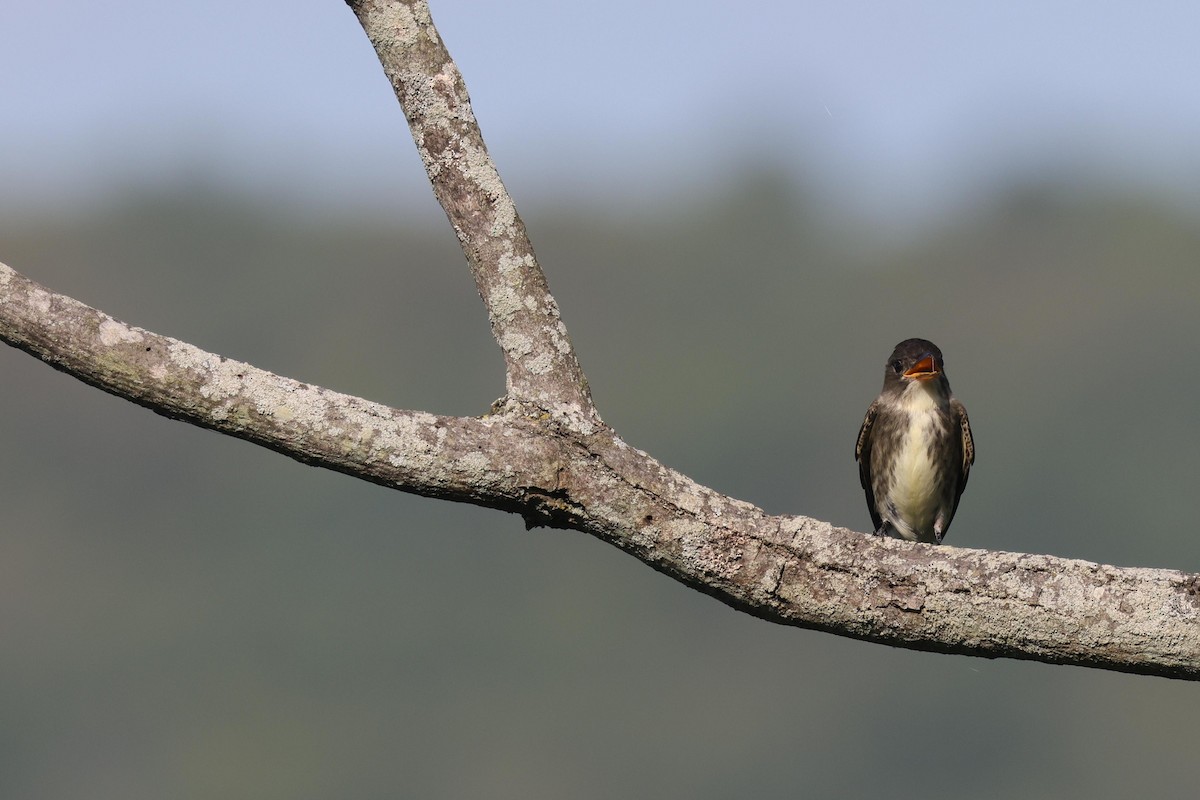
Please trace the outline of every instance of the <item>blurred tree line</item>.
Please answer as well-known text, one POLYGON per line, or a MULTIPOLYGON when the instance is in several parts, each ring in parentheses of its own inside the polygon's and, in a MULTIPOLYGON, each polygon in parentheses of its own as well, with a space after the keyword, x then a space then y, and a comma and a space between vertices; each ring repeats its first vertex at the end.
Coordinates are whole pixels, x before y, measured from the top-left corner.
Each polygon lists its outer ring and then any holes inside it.
MULTIPOLYGON (((1062 668, 906 653, 768 625, 731 611, 574 532, 524 531, 518 518, 395 494, 147 414, 7 349, 2 358, 4 557, 0 559, 0 713, 0 791, 7 797, 613 797, 751 797, 805 790, 826 795, 1122 797, 1136 791, 1180 792, 1198 779, 1192 732, 1200 703, 1188 685, 1062 668)), ((1081 180, 1027 180, 990 190, 923 228, 885 236, 869 220, 835 217, 810 190, 763 168, 725 185, 639 209, 534 201, 521 210, 605 417, 629 442, 712 487, 779 513, 802 513, 863 531, 869 525, 852 457, 853 439, 895 341, 923 335, 943 347, 953 388, 971 410, 979 458, 948 545, 1051 553, 1119 564, 1200 570, 1200 539, 1190 529, 1199 435, 1193 354, 1200 337, 1200 231, 1196 209, 1164 195, 1081 180)), ((479 415, 503 392, 502 363, 450 228, 398 211, 398 222, 281 210, 286 204, 194 184, 126 193, 94 207, 1 225, 0 260, 51 287, 132 323, 282 374, 400 407, 479 415)))

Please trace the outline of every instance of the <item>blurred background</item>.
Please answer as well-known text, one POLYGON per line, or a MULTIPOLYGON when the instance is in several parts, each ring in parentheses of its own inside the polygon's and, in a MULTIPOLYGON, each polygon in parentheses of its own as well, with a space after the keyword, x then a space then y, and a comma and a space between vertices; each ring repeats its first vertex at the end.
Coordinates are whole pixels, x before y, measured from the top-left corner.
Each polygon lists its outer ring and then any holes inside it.
MULTIPOLYGON (((852 457, 853 440, 893 344, 911 335, 932 338, 945 352, 952 384, 971 412, 979 459, 947 543, 1200 571, 1192 504, 1199 472, 1196 343, 1200 336, 1200 55, 1196 4, 613 2, 598 4, 433 2, 433 15, 468 82, 489 146, 523 214, 604 416, 629 442, 707 485, 777 513, 802 513, 863 531, 870 525, 852 457)), ((398 494, 150 414, 5 348, 0 351, 0 792, 4 798, 714 798, 782 796, 1007 798, 1185 796, 1196 787, 1199 695, 1193 684, 1037 664, 913 653, 777 626, 735 612, 581 533, 524 529, 517 517, 398 494)), ((398 106, 352 13, 334 0, 62 3, 0 8, 0 260, 46 285, 136 324, 279 373, 404 408, 479 415, 503 392, 502 364, 455 239, 432 198, 398 106)))

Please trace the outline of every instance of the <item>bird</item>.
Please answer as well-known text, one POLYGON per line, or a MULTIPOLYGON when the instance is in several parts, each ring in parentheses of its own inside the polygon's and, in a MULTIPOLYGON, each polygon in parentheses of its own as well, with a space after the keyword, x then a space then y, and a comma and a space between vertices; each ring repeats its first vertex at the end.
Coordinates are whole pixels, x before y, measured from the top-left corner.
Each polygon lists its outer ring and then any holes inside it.
POLYGON ((858 435, 855 456, 875 535, 941 545, 955 515, 975 458, 974 442, 965 406, 951 393, 941 350, 927 339, 911 338, 898 343, 886 363, 882 392, 869 406, 858 435))

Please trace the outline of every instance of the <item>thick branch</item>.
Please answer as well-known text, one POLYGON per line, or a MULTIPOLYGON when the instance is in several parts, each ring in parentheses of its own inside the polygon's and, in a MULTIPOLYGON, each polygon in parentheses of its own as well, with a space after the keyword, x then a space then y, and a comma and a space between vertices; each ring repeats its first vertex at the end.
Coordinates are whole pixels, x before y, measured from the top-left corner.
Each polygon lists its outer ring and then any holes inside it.
POLYGON ((507 425, 500 417, 463 418, 400 410, 296 381, 200 349, 192 345, 128 325, 67 296, 53 293, 0 263, 0 339, 89 384, 167 416, 262 445, 308 464, 326 467, 376 483, 420 494, 516 511, 528 504, 521 484, 489 474, 488 465, 512 462, 537 485, 554 482, 555 441, 531 436, 505 437, 498 432, 507 425))
POLYGON ((908 648, 991 657, 1002 656, 1200 680, 1200 576, 1165 570, 1125 569, 1054 557, 940 547, 878 539, 802 517, 770 517, 757 508, 707 489, 629 446, 602 424, 583 432, 552 417, 528 418, 515 410, 481 419, 446 417, 394 409, 285 378, 125 324, 72 299, 56 295, 0 264, 0 338, 89 383, 169 416, 262 444, 294 458, 410 492, 521 513, 528 524, 576 528, 609 541, 655 568, 731 605, 765 619, 908 648))
POLYGON ((1200 576, 1165 570, 1125 569, 1045 556, 968 550, 876 539, 803 517, 769 517, 758 508, 706 489, 626 444, 595 415, 583 376, 516 211, 486 153, 462 80, 432 25, 425 2, 351 1, 405 109, 431 181, 463 245, 507 363, 510 402, 495 415, 476 420, 402 411, 290 380, 119 322, 68 297, 55 294, 0 264, 0 338, 99 388, 173 417, 249 440, 298 459, 405 491, 518 512, 528 524, 568 527, 591 533, 629 552, 653 567, 742 610, 773 621, 916 649, 992 657, 1003 656, 1200 680, 1200 576), (528 405, 550 413, 526 414, 528 405))
POLYGON ((519 215, 487 151, 464 82, 432 22, 427 3, 378 0, 348 0, 373 45, 403 109, 435 193, 460 240, 506 361, 508 397, 568 417, 595 418, 596 414, 582 370, 519 215))

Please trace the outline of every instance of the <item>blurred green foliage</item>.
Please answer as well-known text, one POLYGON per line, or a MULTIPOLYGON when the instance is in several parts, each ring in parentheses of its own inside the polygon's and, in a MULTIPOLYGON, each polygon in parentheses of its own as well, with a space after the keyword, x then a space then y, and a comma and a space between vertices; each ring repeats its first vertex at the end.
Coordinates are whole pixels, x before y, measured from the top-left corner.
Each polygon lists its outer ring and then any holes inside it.
MULTIPOLYGON (((4 521, 0 547, 0 795, 6 798, 530 798, 856 796, 987 798, 1188 794, 1200 777, 1194 734, 1200 699, 1192 685, 1076 669, 910 653, 767 624, 732 611, 580 533, 523 529, 519 518, 394 493, 146 413, 7 349, 0 353, 0 472, 4 521)), ((971 411, 979 458, 948 544, 1049 553, 1121 564, 1200 570, 1200 541, 1189 523, 1198 462, 1196 341, 1200 341, 1200 229, 1194 212, 1152 195, 1061 184, 1005 186, 928 229, 884 237, 863 220, 831 219, 815 197, 762 169, 738 182, 646 212, 534 202, 524 215, 604 416, 631 443, 710 486, 779 513, 803 513, 861 530, 869 524, 852 457, 852 441, 893 343, 909 336, 931 337, 945 352, 952 385, 971 411)), ((299 379, 398 406, 456 414, 481 414, 503 390, 502 363, 449 226, 296 216, 241 197, 187 187, 115 198, 107 207, 0 228, 0 259, 33 278, 133 323, 299 379)))

